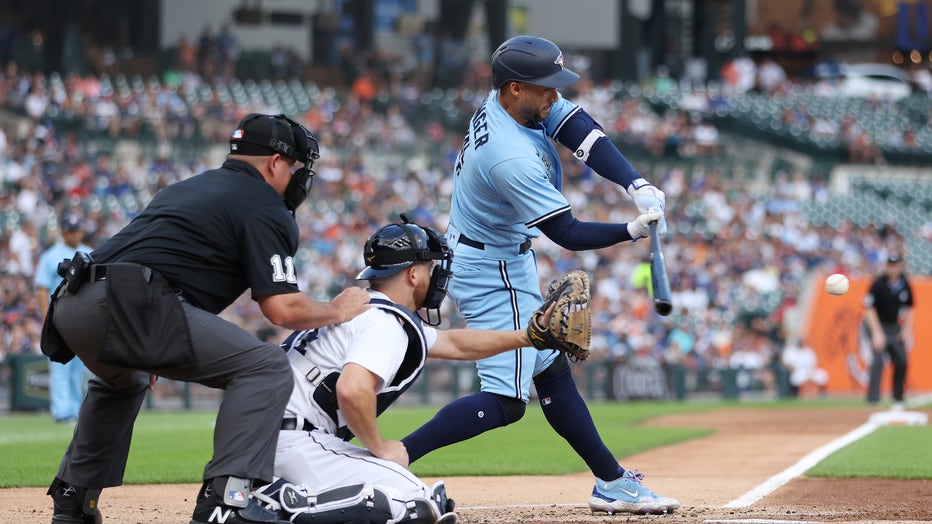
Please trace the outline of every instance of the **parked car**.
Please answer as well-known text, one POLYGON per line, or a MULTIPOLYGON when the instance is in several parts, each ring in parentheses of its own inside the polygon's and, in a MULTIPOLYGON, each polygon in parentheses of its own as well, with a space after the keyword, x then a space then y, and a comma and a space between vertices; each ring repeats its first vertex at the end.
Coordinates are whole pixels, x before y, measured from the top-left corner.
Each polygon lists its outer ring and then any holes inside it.
POLYGON ((873 97, 897 100, 912 95, 914 88, 908 72, 894 65, 879 63, 863 63, 851 64, 844 63, 840 64, 821 64, 814 69, 817 77, 831 80, 836 88, 836 92, 839 96, 865 98, 873 97))

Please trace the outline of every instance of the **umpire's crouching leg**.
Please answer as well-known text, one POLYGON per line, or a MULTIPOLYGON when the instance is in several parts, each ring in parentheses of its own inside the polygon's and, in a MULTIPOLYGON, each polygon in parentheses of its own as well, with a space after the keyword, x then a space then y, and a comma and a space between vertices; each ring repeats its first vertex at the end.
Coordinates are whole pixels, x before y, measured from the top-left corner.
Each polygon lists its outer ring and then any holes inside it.
POLYGON ((213 457, 205 468, 204 479, 228 476, 271 482, 278 436, 285 409, 293 388, 292 372, 288 358, 279 346, 267 344, 257 339, 254 335, 219 317, 184 303, 196 357, 195 368, 171 371, 166 377, 192 381, 224 390, 214 430, 213 457))

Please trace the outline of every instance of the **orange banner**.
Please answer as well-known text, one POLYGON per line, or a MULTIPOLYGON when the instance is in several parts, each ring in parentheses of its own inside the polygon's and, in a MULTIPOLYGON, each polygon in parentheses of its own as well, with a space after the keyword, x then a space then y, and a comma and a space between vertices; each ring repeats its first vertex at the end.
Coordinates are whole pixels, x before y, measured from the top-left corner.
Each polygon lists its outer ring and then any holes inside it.
MULTIPOLYGON (((872 277, 865 277, 851 280, 849 291, 845 295, 834 296, 827 293, 821 285, 812 298, 811 306, 803 332, 803 338, 817 353, 820 367, 829 373, 828 391, 838 393, 866 393, 870 348, 862 348, 859 342, 859 330, 864 311, 863 298, 869 288, 872 277)), ((932 391, 932 277, 909 277, 914 296, 915 345, 909 356, 909 365, 907 377, 907 397, 910 392, 932 391)), ((889 399, 891 389, 890 364, 886 365, 881 388, 881 399, 889 399)))

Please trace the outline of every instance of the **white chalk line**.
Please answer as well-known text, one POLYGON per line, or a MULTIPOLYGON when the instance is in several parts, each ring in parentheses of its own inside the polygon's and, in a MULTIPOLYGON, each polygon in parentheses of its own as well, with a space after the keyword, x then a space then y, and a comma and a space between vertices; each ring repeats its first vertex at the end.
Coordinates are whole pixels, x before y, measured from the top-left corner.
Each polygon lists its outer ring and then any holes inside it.
MULTIPOLYGON (((868 435, 880 427, 880 424, 869 421, 845 435, 809 453, 796 463, 785 470, 771 477, 763 483, 736 499, 724 505, 723 508, 743 508, 751 505, 772 493, 794 478, 801 475, 834 452, 868 435)), ((907 401, 907 406, 914 406, 925 405, 932 399, 932 395, 923 395, 907 401)))
POLYGON ((711 519, 702 521, 705 524, 820 524, 821 521, 807 521, 785 520, 759 519, 711 519))
MULTIPOLYGON (((749 506, 770 494, 793 478, 800 475, 834 452, 868 435, 881 426, 877 423, 867 422, 849 433, 808 454, 795 464, 783 471, 771 477, 766 481, 747 493, 723 506, 725 508, 740 508, 749 506)), ((530 509, 551 507, 582 508, 586 505, 563 503, 550 503, 548 504, 522 504, 479 506, 462 506, 457 509, 470 510, 530 509)), ((804 521, 760 519, 728 519, 726 520, 704 520, 703 524, 819 524, 820 521, 804 521)), ((920 406, 932 402, 932 394, 927 394, 907 401, 907 406, 920 406)))

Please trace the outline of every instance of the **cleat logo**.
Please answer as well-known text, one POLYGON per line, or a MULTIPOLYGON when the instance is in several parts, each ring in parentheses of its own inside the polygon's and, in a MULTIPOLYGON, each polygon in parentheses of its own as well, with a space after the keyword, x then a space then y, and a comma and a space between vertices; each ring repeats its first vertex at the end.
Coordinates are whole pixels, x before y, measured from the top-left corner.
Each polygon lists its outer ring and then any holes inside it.
POLYGON ((213 510, 207 521, 209 523, 215 523, 222 524, 226 523, 229 518, 233 515, 233 509, 225 509, 219 506, 215 506, 213 510))
POLYGON ((638 490, 630 491, 620 487, 618 488, 624 493, 631 497, 636 498, 638 497, 638 490))

